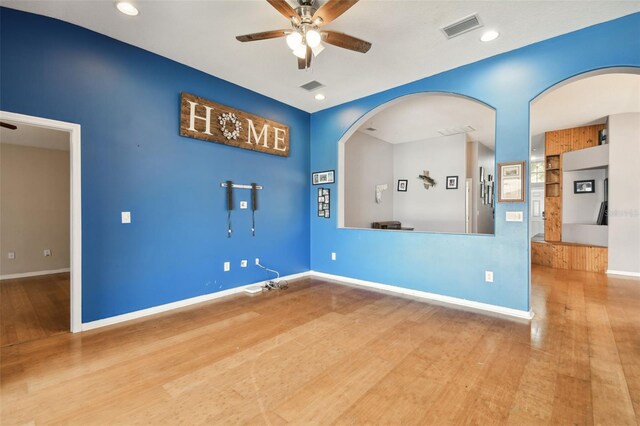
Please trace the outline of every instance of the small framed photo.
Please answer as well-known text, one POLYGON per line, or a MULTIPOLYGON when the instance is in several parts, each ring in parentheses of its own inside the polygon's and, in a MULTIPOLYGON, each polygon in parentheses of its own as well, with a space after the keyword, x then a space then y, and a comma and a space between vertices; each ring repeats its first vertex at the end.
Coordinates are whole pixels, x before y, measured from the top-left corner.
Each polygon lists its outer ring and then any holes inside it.
POLYGON ((458 176, 447 176, 446 179, 446 188, 447 190, 452 189, 458 189, 458 176))
POLYGON ((525 178, 524 180, 526 163, 524 161, 520 162, 516 162, 498 163, 498 202, 525 202, 525 178))
POLYGON ((407 192, 407 190, 408 180, 398 180, 397 185, 397 191, 402 192, 407 192))
POLYGON ((312 185, 329 184, 335 182, 335 170, 327 170, 329 171, 316 172, 312 173, 312 185))
POLYGON ((595 180, 582 180, 578 181, 574 181, 574 193, 576 194, 595 193, 595 180))

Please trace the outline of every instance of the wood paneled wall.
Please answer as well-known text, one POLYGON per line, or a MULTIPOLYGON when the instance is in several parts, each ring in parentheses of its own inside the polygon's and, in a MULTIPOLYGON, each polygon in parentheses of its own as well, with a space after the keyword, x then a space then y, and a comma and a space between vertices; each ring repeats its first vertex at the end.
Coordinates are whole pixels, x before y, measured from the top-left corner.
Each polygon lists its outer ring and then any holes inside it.
POLYGON ((531 242, 531 263, 561 269, 587 271, 605 273, 608 266, 608 249, 605 247, 573 244, 566 243, 531 242))
MULTIPOLYGON (((545 156, 560 155, 566 152, 574 151, 598 145, 599 141, 599 131, 606 128, 606 124, 593 125, 575 128, 551 131, 545 133, 545 156)), ((558 242, 562 240, 562 160, 560 156, 559 171, 559 196, 555 197, 549 196, 551 194, 545 193, 545 241, 558 242)))

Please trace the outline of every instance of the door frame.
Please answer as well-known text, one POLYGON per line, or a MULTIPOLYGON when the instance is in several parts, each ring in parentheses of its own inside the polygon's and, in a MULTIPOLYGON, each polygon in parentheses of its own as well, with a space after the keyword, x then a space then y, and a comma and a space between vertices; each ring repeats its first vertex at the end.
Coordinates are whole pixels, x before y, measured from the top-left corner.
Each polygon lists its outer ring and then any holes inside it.
POLYGON ((25 115, 0 110, 0 119, 43 128, 68 132, 70 141, 70 264, 70 331, 74 333, 82 331, 82 232, 81 189, 81 126, 78 124, 25 115))

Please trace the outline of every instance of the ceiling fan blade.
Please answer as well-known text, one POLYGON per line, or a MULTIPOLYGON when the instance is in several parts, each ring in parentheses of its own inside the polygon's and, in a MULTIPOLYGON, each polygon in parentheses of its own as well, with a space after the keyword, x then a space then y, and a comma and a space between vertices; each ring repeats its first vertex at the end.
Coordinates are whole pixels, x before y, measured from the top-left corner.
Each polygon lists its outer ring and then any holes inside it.
POLYGON ((0 127, 6 128, 11 130, 15 130, 18 128, 15 125, 3 122, 0 122, 0 127))
POLYGON ((358 0, 329 0, 315 12, 312 19, 316 22, 316 19, 321 18, 322 20, 322 25, 327 24, 337 18, 358 2, 358 0))
POLYGON ((306 50, 306 54, 304 58, 298 58, 298 69, 304 70, 305 69, 310 68, 313 55, 312 49, 308 46, 307 46, 306 50))
POLYGON ((332 45, 350 50, 359 52, 364 53, 368 52, 371 47, 371 43, 354 37, 346 34, 332 31, 322 31, 322 37, 323 41, 327 43, 332 45))
POLYGON ((306 63, 306 67, 309 68, 311 67, 311 61, 313 56, 311 47, 307 46, 306 49, 306 57, 305 59, 306 63))
POLYGON ((271 30, 273 31, 268 31, 237 36, 236 39, 241 42, 248 42, 262 40, 277 38, 286 36, 289 30, 271 30))
POLYGON ((298 17, 298 13, 284 0, 267 0, 270 5, 272 6, 286 18, 289 20, 294 17, 298 17))

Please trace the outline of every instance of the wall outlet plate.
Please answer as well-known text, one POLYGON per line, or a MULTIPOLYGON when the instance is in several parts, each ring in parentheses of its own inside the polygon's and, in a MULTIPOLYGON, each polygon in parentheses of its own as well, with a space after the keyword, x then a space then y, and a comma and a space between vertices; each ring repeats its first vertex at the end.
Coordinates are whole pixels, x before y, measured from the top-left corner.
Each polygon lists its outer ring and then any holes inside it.
POLYGON ((231 271, 230 270, 231 268, 230 263, 231 262, 224 262, 224 263, 223 267, 225 272, 231 271))
POLYGON ((131 213, 129 212, 121 212, 121 221, 124 225, 125 224, 131 223, 131 213))
POLYGON ((260 259, 259 258, 255 258, 255 263, 257 266, 260 262, 260 259))
POLYGON ((485 271, 485 282, 493 282, 493 272, 491 271, 485 271))
POLYGON ((336 253, 334 252, 332 252, 331 255, 331 260, 335 261, 337 257, 336 253))
POLYGON ((247 209, 248 207, 248 202, 246 201, 240 201, 240 209, 247 209))
POLYGON ((247 266, 247 260, 241 260, 240 266, 243 268, 246 268, 247 266))
POLYGON ((43 249, 43 254, 45 257, 49 257, 53 254, 51 254, 51 250, 50 249, 46 249, 44 251, 43 249))
POLYGON ((9 252, 8 255, 8 259, 12 259, 11 260, 15 259, 15 252, 9 252))

